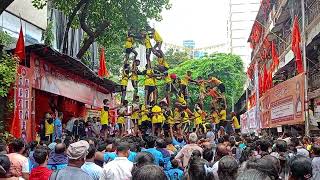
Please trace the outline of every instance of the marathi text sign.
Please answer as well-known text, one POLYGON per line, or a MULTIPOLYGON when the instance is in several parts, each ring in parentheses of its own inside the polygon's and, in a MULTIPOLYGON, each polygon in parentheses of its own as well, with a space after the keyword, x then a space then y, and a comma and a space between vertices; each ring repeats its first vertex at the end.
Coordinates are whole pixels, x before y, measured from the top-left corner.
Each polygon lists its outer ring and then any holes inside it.
POLYGON ((17 111, 18 114, 15 115, 19 118, 17 118, 19 121, 21 130, 16 130, 22 134, 17 137, 21 137, 26 140, 30 141, 32 137, 30 136, 32 135, 31 130, 31 103, 32 99, 31 82, 31 72, 29 68, 20 65, 18 68, 17 81, 15 91, 15 102, 16 106, 15 107, 17 111))
POLYGON ((304 89, 303 91, 304 85, 304 74, 300 74, 284 82, 279 84, 268 91, 264 95, 260 100, 261 106, 261 128, 275 127, 281 125, 298 124, 304 121, 304 89))
POLYGON ((241 115, 240 116, 241 131, 241 133, 248 133, 249 132, 249 128, 247 118, 248 120, 247 116, 247 112, 241 115))

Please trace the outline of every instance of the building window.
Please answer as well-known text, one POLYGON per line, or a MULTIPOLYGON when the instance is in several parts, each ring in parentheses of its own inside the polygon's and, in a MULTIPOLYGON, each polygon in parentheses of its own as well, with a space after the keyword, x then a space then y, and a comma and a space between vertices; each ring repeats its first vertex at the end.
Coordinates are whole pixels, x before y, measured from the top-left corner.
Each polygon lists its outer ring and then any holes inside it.
POLYGON ((32 24, 23 20, 16 16, 5 11, 0 15, 0 28, 4 31, 8 32, 10 36, 11 36, 16 39, 18 39, 20 29, 20 25, 22 25, 22 27, 25 37, 25 45, 29 45, 33 44, 44 43, 41 39, 43 31, 43 30, 32 24))

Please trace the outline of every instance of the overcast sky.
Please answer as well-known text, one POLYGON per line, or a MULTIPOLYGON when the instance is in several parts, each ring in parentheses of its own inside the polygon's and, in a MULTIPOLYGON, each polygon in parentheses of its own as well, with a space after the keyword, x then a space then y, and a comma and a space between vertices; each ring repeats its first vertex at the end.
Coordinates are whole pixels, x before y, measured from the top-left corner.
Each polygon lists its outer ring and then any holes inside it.
POLYGON ((163 20, 154 24, 156 28, 159 32, 163 38, 165 42, 172 43, 178 45, 182 45, 182 41, 191 39, 195 41, 197 47, 204 47, 218 44, 226 42, 227 37, 227 33, 228 5, 228 0, 171 0, 172 5, 171 9, 162 13, 163 17, 163 20))

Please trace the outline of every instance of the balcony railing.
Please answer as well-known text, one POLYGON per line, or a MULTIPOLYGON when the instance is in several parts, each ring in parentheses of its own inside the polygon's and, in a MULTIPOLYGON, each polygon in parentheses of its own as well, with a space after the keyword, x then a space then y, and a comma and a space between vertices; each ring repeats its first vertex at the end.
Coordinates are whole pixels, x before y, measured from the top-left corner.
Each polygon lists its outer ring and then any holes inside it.
POLYGON ((320 10, 320 1, 318 0, 306 0, 306 11, 307 25, 311 24, 315 18, 319 16, 320 10))

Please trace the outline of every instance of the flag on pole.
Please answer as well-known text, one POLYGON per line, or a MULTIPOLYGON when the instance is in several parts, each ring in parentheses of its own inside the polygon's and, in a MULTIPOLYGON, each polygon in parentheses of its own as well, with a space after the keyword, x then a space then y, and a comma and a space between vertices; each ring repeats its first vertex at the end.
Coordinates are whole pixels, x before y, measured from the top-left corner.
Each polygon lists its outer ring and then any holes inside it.
POLYGON ((264 64, 264 68, 263 83, 263 93, 265 93, 267 89, 268 85, 267 87, 268 83, 268 74, 266 66, 266 64, 264 64))
POLYGON ((106 62, 105 57, 104 48, 101 48, 100 57, 100 65, 98 73, 99 77, 105 78, 103 77, 109 77, 109 74, 106 67, 106 62))
POLYGON ((21 137, 21 125, 20 118, 21 117, 18 117, 23 115, 19 115, 20 111, 21 102, 16 102, 15 109, 14 113, 11 127, 10 132, 14 137, 19 138, 21 137))
POLYGON ((14 54, 18 57, 20 62, 25 59, 25 47, 24 38, 22 26, 21 25, 20 30, 19 37, 16 45, 15 52, 14 54))
POLYGON ((302 55, 300 47, 301 37, 300 31, 299 29, 298 18, 299 17, 295 16, 294 23, 293 22, 292 37, 292 50, 295 56, 295 59, 297 70, 299 74, 303 72, 304 71, 303 66, 302 55))
POLYGON ((275 72, 274 71, 279 65, 279 60, 278 53, 276 49, 275 43, 273 41, 272 44, 272 58, 273 62, 272 65, 271 72, 275 72))

